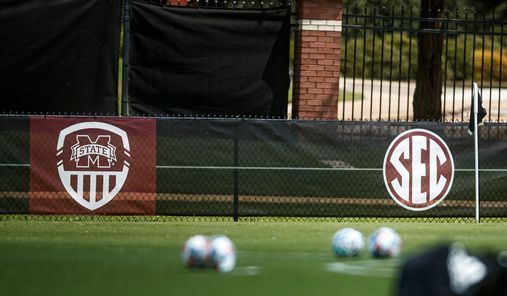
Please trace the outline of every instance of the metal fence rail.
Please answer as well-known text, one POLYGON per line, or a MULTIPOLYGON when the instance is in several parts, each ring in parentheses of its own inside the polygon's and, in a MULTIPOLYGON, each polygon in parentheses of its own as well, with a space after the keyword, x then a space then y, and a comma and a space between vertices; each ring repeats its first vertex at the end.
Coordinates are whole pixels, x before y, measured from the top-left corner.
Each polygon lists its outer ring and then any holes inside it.
POLYGON ((486 121, 498 122, 507 120, 507 82, 507 62, 505 21, 494 14, 485 15, 470 11, 442 11, 439 18, 421 18, 419 10, 400 7, 345 7, 343 16, 342 49, 340 96, 338 115, 339 119, 360 121, 365 120, 413 120, 412 101, 416 83, 415 76, 417 70, 418 40, 422 34, 443 35, 442 74, 442 121, 468 121, 471 101, 471 86, 473 81, 478 82, 481 89, 488 114, 486 121), (436 25, 437 29, 420 28, 421 23, 436 25))

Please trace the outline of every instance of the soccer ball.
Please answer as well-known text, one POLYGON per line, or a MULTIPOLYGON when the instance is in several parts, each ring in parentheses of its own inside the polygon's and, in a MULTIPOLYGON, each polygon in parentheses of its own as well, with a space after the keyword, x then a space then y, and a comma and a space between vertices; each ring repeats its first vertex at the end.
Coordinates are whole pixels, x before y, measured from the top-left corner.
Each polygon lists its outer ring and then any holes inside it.
POLYGON ((398 233, 394 229, 387 227, 381 227, 374 231, 370 236, 368 242, 368 247, 369 251, 373 257, 385 258, 394 257, 398 256, 400 254, 402 241, 398 233))
POLYGON ((341 257, 348 257, 357 256, 363 249, 365 244, 364 242, 363 235, 358 231, 352 228, 343 228, 335 233, 332 239, 332 248, 336 256, 341 257))
POLYGON ((182 260, 184 264, 188 267, 205 267, 209 265, 210 255, 210 239, 203 235, 194 235, 187 240, 184 246, 182 253, 182 260))
POLYGON ((216 270, 224 273, 231 272, 235 268, 236 262, 236 248, 234 244, 227 236, 223 235, 219 235, 213 237, 211 241, 210 253, 211 261, 216 270))

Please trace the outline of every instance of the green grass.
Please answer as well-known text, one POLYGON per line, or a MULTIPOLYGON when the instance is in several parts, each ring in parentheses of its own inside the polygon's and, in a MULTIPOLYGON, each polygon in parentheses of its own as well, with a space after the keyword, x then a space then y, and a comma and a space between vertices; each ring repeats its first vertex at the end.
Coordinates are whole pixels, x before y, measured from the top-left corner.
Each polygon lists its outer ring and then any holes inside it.
MULTIPOLYGON (((360 92, 345 91, 345 101, 352 101, 352 100, 356 101, 360 101, 364 99, 364 98, 360 92)), ((343 102, 343 95, 344 97, 343 91, 339 91, 339 95, 338 102, 343 102)))
MULTIPOLYGON (((351 226, 367 234, 381 224, 375 223, 314 221, 266 222, 261 219, 236 223, 224 220, 170 219, 166 222, 117 222, 113 219, 65 221, 49 221, 45 219, 3 219, 0 223, 0 285, 4 295, 254 295, 391 295, 396 281, 396 270, 399 260, 371 260, 366 252, 358 259, 341 260, 335 259, 330 250, 330 239, 334 232, 341 227, 351 226), (238 264, 236 270, 230 274, 218 274, 210 270, 189 270, 183 267, 179 257, 185 238, 198 233, 209 235, 221 233, 228 235, 236 243, 238 250, 238 264), (357 265, 369 264, 369 277, 326 271, 327 264, 336 262, 357 265)), ((382 223, 397 229, 403 239, 403 258, 440 241, 456 240, 473 249, 482 248, 498 250, 507 248, 506 223, 471 224, 443 223, 382 223)))

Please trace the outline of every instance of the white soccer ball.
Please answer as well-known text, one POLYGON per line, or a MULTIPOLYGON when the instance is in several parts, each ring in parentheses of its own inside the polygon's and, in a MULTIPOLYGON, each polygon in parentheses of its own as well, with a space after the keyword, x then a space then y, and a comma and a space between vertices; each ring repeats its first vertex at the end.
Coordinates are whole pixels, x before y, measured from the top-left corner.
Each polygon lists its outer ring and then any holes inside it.
POLYGON ((374 231, 370 236, 368 242, 368 247, 369 251, 373 257, 385 258, 394 257, 398 256, 401 251, 402 240, 398 233, 394 229, 387 227, 381 227, 374 231))
POLYGON ((348 257, 357 256, 364 248, 365 243, 364 242, 363 235, 358 231, 352 228, 347 227, 340 230, 336 232, 332 239, 332 248, 336 256, 341 257, 348 257))
POLYGON ((187 267, 204 267, 209 266, 210 258, 211 244, 209 238, 203 235, 194 235, 187 240, 184 246, 182 253, 182 260, 187 267))
POLYGON ((211 241, 211 261, 217 271, 225 273, 230 272, 235 268, 236 262, 236 248, 234 244, 227 236, 223 235, 219 235, 213 237, 211 241))

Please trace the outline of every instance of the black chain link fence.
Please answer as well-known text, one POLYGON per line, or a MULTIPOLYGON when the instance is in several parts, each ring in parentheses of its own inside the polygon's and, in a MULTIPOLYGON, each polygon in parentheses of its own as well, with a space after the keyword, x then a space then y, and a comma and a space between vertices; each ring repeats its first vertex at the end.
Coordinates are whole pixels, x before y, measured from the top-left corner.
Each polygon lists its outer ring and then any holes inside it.
MULTIPOLYGON (((414 123, 310 121, 230 118, 135 118, 48 118, 35 120, 31 117, 0 117, 0 212, 4 214, 20 214, 37 213, 101 215, 106 214, 230 217, 236 219, 247 217, 314 217, 390 219, 397 218, 449 219, 457 221, 475 218, 474 171, 474 154, 473 137, 468 135, 466 123, 418 122, 414 123), (55 172, 58 166, 56 160, 58 127, 46 132, 39 127, 46 120, 54 127, 57 120, 64 127, 84 121, 106 122, 126 129, 130 142, 129 174, 120 191, 106 204, 96 209, 90 209, 78 203, 62 185, 63 181, 55 172), (383 178, 384 157, 390 144, 400 133, 415 128, 429 130, 442 138, 447 144, 453 157, 455 170, 452 186, 444 200, 432 208, 424 211, 411 211, 397 204, 390 196, 383 178), (143 126, 144 137, 132 134, 143 120, 156 122, 156 146, 150 143, 148 127, 143 126), (51 139, 41 152, 36 137, 51 139), (44 162, 33 157, 44 158, 46 152, 47 158, 44 162)), ((507 160, 503 155, 506 149, 507 125, 499 124, 488 124, 480 129, 480 160, 481 194, 480 211, 483 218, 507 218, 507 160)), ((91 194, 90 179, 84 178, 83 200, 102 200, 106 195, 91 194)), ((96 181, 95 188, 104 188, 105 181, 96 181)), ((60 155, 67 157, 66 149, 71 149, 72 140, 60 155)), ((119 163, 122 149, 117 147, 116 154, 119 163)), ((110 180, 107 186, 112 187, 121 182, 110 180)), ((76 188, 75 180, 69 187, 76 188)), ((101 158, 89 158, 96 162, 101 158)), ((98 170, 104 172, 115 168, 98 170)))

